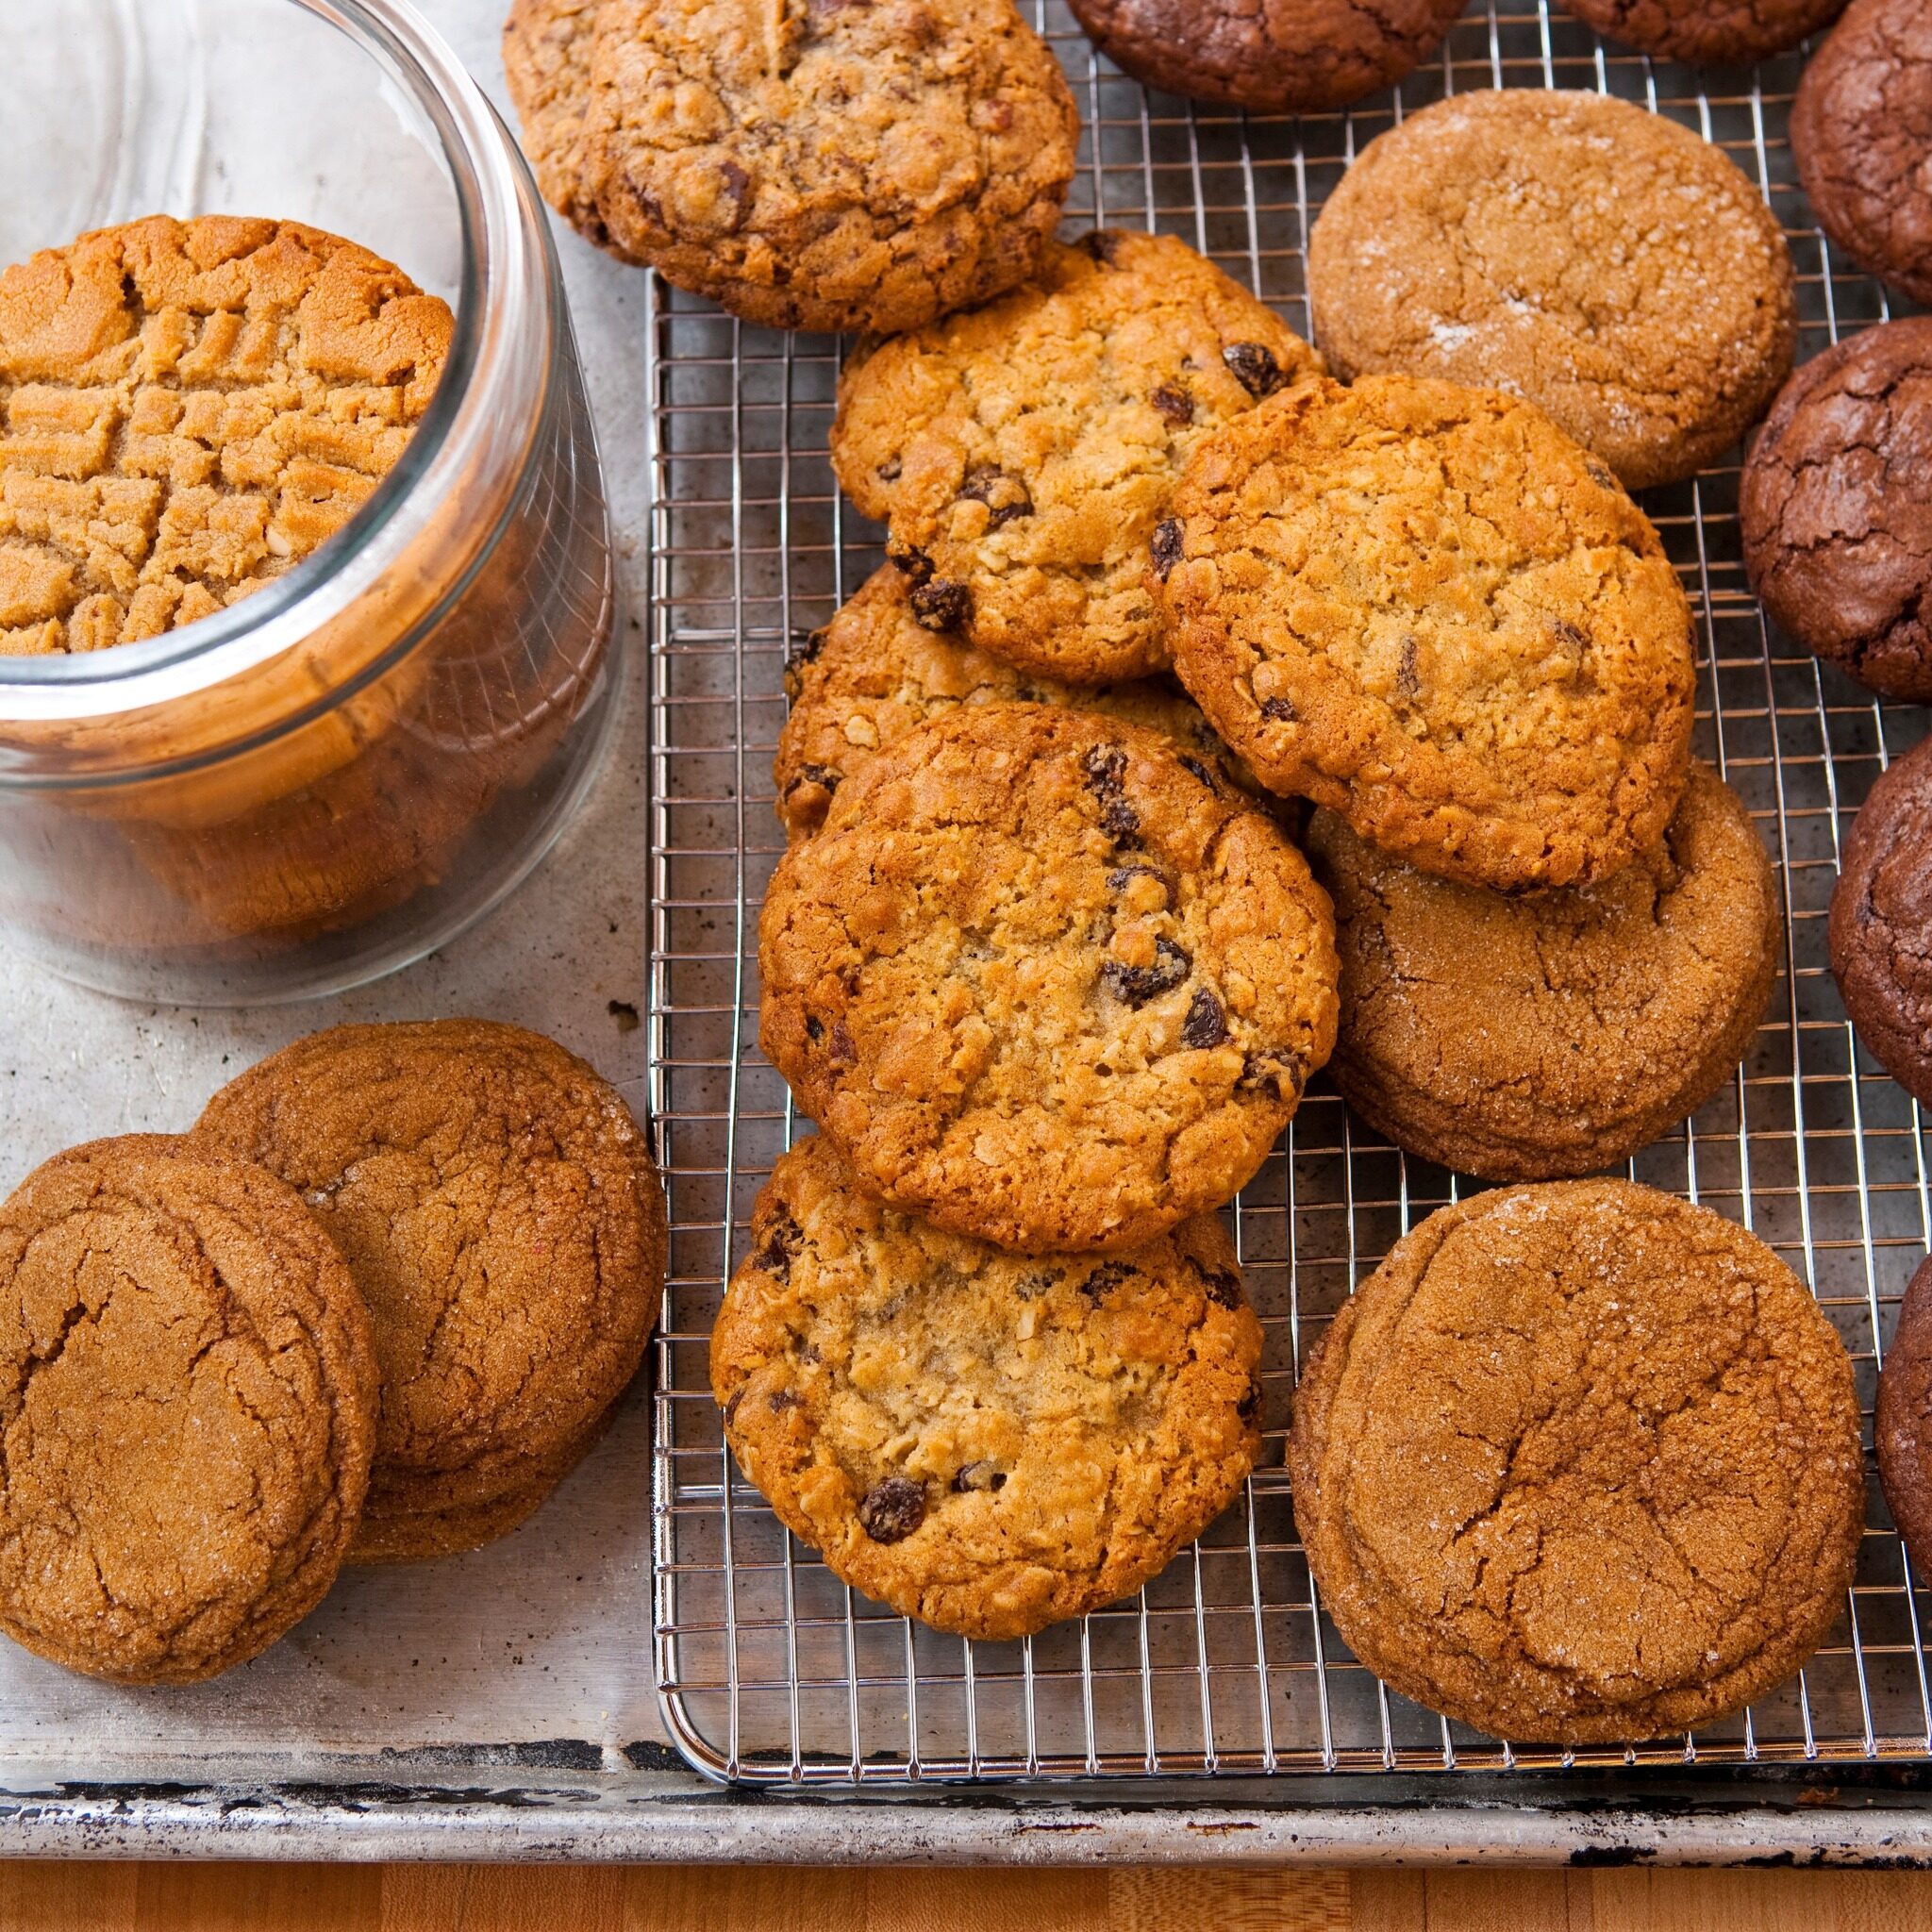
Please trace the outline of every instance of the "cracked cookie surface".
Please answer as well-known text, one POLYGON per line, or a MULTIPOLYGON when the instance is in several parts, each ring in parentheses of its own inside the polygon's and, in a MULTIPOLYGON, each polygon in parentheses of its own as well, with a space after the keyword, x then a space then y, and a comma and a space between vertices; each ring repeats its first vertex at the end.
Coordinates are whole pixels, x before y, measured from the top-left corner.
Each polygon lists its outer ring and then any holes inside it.
POLYGON ((0 273, 0 653, 84 652, 153 637, 232 605, 314 552, 352 517, 399 458, 436 390, 454 325, 447 306, 366 250, 300 224, 211 216, 185 224, 161 216, 93 233, 0 273))
POLYGON ((456 1020, 341 1027, 303 1039, 251 1069, 212 1097, 194 1136, 258 1162, 294 1186, 341 1251, 370 1307, 383 1378, 375 1469, 356 1560, 397 1555, 416 1518, 474 1511, 559 1480, 637 1368, 661 1296, 666 1257, 663 1193, 644 1139, 618 1094, 585 1063, 542 1036, 494 1022, 456 1020))
POLYGON ((1805 70, 1790 113, 1790 138, 1800 178, 1824 230, 1858 263, 1922 303, 1932 304, 1932 12, 1919 0, 1856 0, 1805 70))
POLYGON ((375 1429, 376 1381, 368 1314, 340 1256, 291 1190, 258 1168, 174 1137, 130 1136, 78 1146, 42 1165, 0 1208, 0 1627, 27 1648, 70 1669, 125 1683, 197 1682, 259 1654, 315 1607, 338 1574, 364 1500, 375 1429))
POLYGON ((1089 685, 1148 675, 1169 663, 1155 609, 1141 580, 1150 537, 1166 516, 1180 471, 1207 435, 1320 369, 1315 354, 1262 304, 1175 238, 1100 229, 1075 246, 1053 246, 1035 282, 989 307, 895 340, 861 346, 842 371, 831 458, 841 484, 864 512, 890 525, 889 555, 909 577, 919 621, 1038 674, 1089 685))
POLYGON ((1427 108, 1370 142, 1328 200, 1310 236, 1308 279, 1316 338, 1339 375, 1395 372, 1499 389, 1531 401, 1635 489, 1687 476, 1730 447, 1767 407, 1790 367, 1796 340, 1794 276, 1788 247, 1761 195, 1720 150, 1667 120, 1594 92, 1505 90, 1463 93, 1427 108))
POLYGON ((1528 405, 1500 394, 1402 377, 1364 376, 1349 389, 1324 380, 1247 414, 1201 447, 1183 480, 1148 576, 1166 611, 1179 677, 1223 737, 1265 784, 1335 809, 1363 837, 1430 873, 1507 891, 1587 883, 1612 874, 1660 834, 1674 809, 1687 769, 1694 678, 1689 606, 1655 530, 1607 472, 1528 405))
POLYGON ((1841 1612, 1864 1520, 1859 1410, 1845 1348, 1806 1289, 1765 1245, 1711 1211, 1621 1180, 1498 1190, 1436 1212, 1404 1239, 1341 1310, 1299 1383, 1290 1457, 1297 1522, 1324 1606, 1357 1656, 1396 1690, 1491 1736, 1527 1741, 1610 1744, 1693 1727, 1746 1705, 1798 1671, 1841 1612))
POLYGON ((1902 1301, 1878 1381, 1874 1440, 1886 1499, 1913 1562, 1924 1575, 1932 1562, 1932 1259, 1918 1268, 1902 1301))
POLYGON ((1747 65, 1790 47, 1829 24, 1843 10, 1845 0, 1562 0, 1568 10, 1600 34, 1657 57, 1701 64, 1747 65))
POLYGON ((889 564, 874 575, 821 631, 813 632, 787 661, 786 685, 791 707, 773 761, 777 812, 793 838, 818 828, 840 784, 858 774, 872 758, 913 729, 960 706, 998 702, 1051 703, 1087 708, 1161 731, 1213 781, 1220 778, 1253 795, 1260 788, 1213 731, 1199 709, 1170 679, 1147 679, 1108 686, 1076 687, 1030 674, 919 625, 909 607, 909 587, 902 573, 889 564))
POLYGON ((1257 1169, 1334 1042, 1336 965, 1329 904, 1274 821, 1187 770, 1170 741, 1141 727, 1053 706, 969 706, 906 736, 839 790, 821 831, 788 849, 766 894, 760 927, 761 1044, 808 1114, 850 1160, 861 1186, 947 1228, 1030 1252, 1131 1247, 1232 1198, 1257 1169))
POLYGON ((1856 334, 1806 363, 1786 386, 1754 444, 1740 485, 1740 515, 1747 569, 1767 613, 1808 649, 1884 695, 1917 703, 1932 702, 1932 316, 1894 321, 1856 334))
POLYGON ((894 1211, 859 1191, 841 1157, 818 1135, 782 1156, 753 1213, 750 1252, 734 1275, 710 1341, 711 1379, 734 1457, 786 1524, 856 1589, 937 1628, 978 1639, 1011 1640, 1137 1591, 1235 1499, 1259 1451, 1261 1328, 1246 1301, 1232 1242, 1215 1216, 1200 1216, 1122 1256, 1022 1257, 894 1211))
POLYGON ((1598 884, 1514 898, 1429 876, 1369 846, 1331 812, 1316 812, 1307 841, 1312 867, 1335 904, 1342 1014, 1330 1073, 1348 1104, 1395 1144, 1449 1167, 1494 1180, 1538 1180, 1586 1174, 1622 1160, 1707 1101, 1736 1067, 1763 1016, 1774 981, 1781 922, 1773 870, 1744 805, 1707 766, 1694 763, 1681 804, 1659 842, 1598 884))

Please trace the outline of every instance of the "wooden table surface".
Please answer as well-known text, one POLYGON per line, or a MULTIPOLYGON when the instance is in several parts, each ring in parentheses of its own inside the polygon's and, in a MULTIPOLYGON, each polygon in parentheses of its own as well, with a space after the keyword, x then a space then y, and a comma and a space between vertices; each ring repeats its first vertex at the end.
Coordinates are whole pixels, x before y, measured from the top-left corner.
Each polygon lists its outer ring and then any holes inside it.
POLYGON ((350 1927, 393 1932, 1914 1932, 1932 1924, 1932 1874, 1769 1872, 1336 1872, 1208 1875, 1188 1870, 1092 1872, 736 1870, 30 1863, 0 1864, 0 1932, 331 1932, 350 1927))

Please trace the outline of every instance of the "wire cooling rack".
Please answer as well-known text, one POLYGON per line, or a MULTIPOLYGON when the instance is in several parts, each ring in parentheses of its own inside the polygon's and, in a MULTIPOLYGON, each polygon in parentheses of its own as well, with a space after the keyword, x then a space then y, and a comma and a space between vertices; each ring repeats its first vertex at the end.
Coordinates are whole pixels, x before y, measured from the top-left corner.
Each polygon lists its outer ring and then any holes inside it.
MULTIPOLYGON (((785 1532, 731 1464, 708 1391, 706 1341, 759 1185, 803 1123, 757 1047, 757 908, 781 843, 770 779, 787 641, 824 623, 880 560, 882 533, 839 498, 826 456, 840 343, 751 329, 654 282, 648 381, 656 504, 652 525, 653 921, 650 1004, 654 1091, 673 1220, 672 1280, 656 1356, 656 1662, 672 1733, 698 1770, 741 1781, 846 1786, 913 1779, 1403 1771, 1925 1758, 1932 1751, 1925 1633, 1932 1604, 1914 1591, 1874 1478, 1857 1581, 1832 1636, 1800 1678, 1725 1724, 1627 1752, 1521 1751, 1449 1724, 1388 1691, 1351 1657, 1322 1612, 1295 1534, 1282 1451, 1296 1371, 1339 1304, 1412 1224, 1471 1185, 1369 1136, 1319 1077, 1287 1135, 1233 1209, 1246 1276, 1266 1329, 1265 1451, 1241 1502, 1135 1599, 1020 1643, 973 1643, 929 1632, 854 1594, 785 1532)), ((1728 1091, 1628 1166, 1632 1177, 1704 1202, 1757 1232, 1810 1284, 1851 1351, 1868 1417, 1889 1317, 1932 1233, 1925 1133, 1912 1103, 1857 1048, 1826 969, 1825 917, 1841 840, 1877 772, 1924 732, 1924 713, 1874 699, 1766 629, 1740 564, 1735 461, 1644 497, 1694 602, 1701 657, 1698 743, 1752 808, 1783 878, 1787 949, 1772 1011, 1728 1091)), ((1307 333, 1304 258, 1310 221, 1356 152, 1379 131, 1442 94, 1495 86, 1594 88, 1649 107, 1718 143, 1762 190, 1790 237, 1800 282, 1803 357, 1888 313, 1880 288, 1832 257, 1795 182, 1785 126, 1803 56, 1705 75, 1613 50, 1553 8, 1472 7, 1431 66, 1348 114, 1269 120, 1146 93, 1096 58, 1058 0, 1031 11, 1068 69, 1086 127, 1068 223, 1159 227, 1191 242, 1307 333)), ((1557 1795, 1561 1773, 1524 1785, 1557 1795)))

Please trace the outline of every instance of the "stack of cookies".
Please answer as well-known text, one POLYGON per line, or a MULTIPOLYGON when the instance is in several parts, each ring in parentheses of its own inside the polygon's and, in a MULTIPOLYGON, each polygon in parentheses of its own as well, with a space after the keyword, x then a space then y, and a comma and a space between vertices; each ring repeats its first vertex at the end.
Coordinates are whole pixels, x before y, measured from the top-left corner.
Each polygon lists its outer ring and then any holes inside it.
POLYGON ((0 1630, 65 1667, 126 1683, 198 1681, 259 1654, 319 1603, 341 1564, 453 1554, 499 1537, 529 1514, 584 1453, 639 1364, 662 1292, 666 1235, 661 1188, 646 1143, 617 1094, 585 1064, 541 1036, 490 1022, 343 1027, 295 1043, 218 1092, 192 1134, 98 1141, 48 1160, 0 1208, 0 1630))

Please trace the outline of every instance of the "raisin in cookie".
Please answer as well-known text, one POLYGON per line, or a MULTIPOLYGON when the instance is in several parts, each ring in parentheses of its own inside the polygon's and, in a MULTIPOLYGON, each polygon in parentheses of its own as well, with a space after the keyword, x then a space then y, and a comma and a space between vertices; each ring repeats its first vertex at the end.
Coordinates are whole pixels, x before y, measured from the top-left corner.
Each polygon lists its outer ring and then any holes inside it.
POLYGON ((1433 1214, 1403 1241, 1341 1309, 1299 1384, 1290 1455, 1296 1518, 1324 1607, 1358 1658, 1402 1694, 1497 1738, 1565 1743, 1616 1743, 1691 1728, 1743 1707, 1798 1671, 1841 1612, 1864 1520, 1859 1407, 1844 1346, 1801 1282, 1755 1237, 1707 1209, 1618 1180, 1493 1191, 1433 1214))
POLYGON ((1050 50, 1005 0, 782 0, 759 7, 749 0, 608 0, 591 20, 566 20, 548 58, 508 62, 529 139, 546 160, 554 200, 594 237, 753 323, 790 328, 899 330, 1009 290, 1031 274, 1057 225, 1074 165, 1078 123, 1070 90, 1050 50))
POLYGON ((366 250, 298 224, 209 216, 186 224, 162 216, 96 232, 0 273, 0 653, 80 652, 150 638, 235 603, 308 556, 346 523, 397 460, 433 396, 452 333, 450 309, 366 250))
POLYGON ((1547 888, 1607 877, 1660 835, 1676 805, 1687 769, 1694 676, 1689 605, 1652 526, 1608 474, 1529 405, 1501 394, 1403 377, 1369 376, 1345 389, 1326 380, 1280 397, 1226 427, 1199 450, 1152 545, 1149 579, 1166 611, 1179 676, 1224 738, 1267 785, 1334 808, 1363 837, 1431 873, 1505 891, 1547 888))
POLYGON ((1793 270, 1784 239, 1762 196, 1720 150, 1667 120, 1593 92, 1511 89, 1457 95, 1429 107, 1369 143, 1329 199, 1310 237, 1308 280, 1317 339, 1339 375, 1391 371, 1501 389, 1533 402, 1634 489, 1690 475, 1729 448, 1764 410, 1790 368, 1797 335, 1793 270))
POLYGON ((1092 709, 1161 731, 1174 740, 1189 768, 1210 784, 1222 779, 1252 795, 1259 789, 1213 731, 1197 707, 1167 678, 1080 689, 1029 674, 921 625, 911 611, 908 583, 889 564, 874 575, 822 630, 811 633, 787 661, 786 687, 792 705, 774 758, 777 813, 794 838, 817 830, 839 785, 858 773, 870 758, 914 728, 960 706, 1007 701, 1054 703, 1092 709))
POLYGON ((965 707, 904 737, 839 791, 819 834, 788 849, 767 892, 760 927, 761 1043, 805 1108, 850 1159, 859 1185, 949 1229, 1031 1252, 1131 1247, 1231 1198, 1257 1170, 1334 1042, 1336 966, 1329 905, 1278 825, 1190 769, 1159 734, 1086 711, 1005 704, 965 707))
POLYGON ((1086 685, 1147 675, 1168 663, 1157 616, 1141 578, 1148 541, 1191 453, 1208 434, 1318 368, 1311 351, 1255 298, 1174 238, 1100 230, 1078 247, 1054 247, 1035 283, 992 306, 887 342, 863 346, 842 373, 831 453, 838 478, 864 512, 890 522, 889 555, 909 577, 918 620, 1035 673, 1086 685))
POLYGON ((1368 845, 1331 812, 1316 812, 1308 832, 1309 859, 1335 904, 1342 1011, 1331 1074, 1351 1107, 1397 1145, 1452 1168, 1497 1180, 1545 1179, 1589 1173, 1622 1160, 1702 1106, 1733 1072, 1762 1018, 1774 986, 1781 922, 1774 874, 1745 806, 1708 767, 1697 764, 1662 841, 1598 884, 1514 898, 1429 876, 1368 845))
POLYGON ((258 1655, 312 1609, 332 1583, 349 1547, 367 1489, 378 1396, 369 1314, 330 1240, 290 1189, 258 1167, 174 1137, 127 1136, 74 1148, 39 1167, 0 1208, 0 1429, 4 1429, 5 1482, 0 1487, 0 1629, 34 1652, 73 1670, 127 1684, 202 1680, 258 1655))
POLYGON ((816 1136, 781 1158, 753 1213, 751 1252, 733 1277, 710 1341, 711 1381, 736 1460, 787 1525, 856 1589, 935 1627, 980 1640, 1015 1639, 1132 1594, 1235 1499, 1258 1453, 1260 1325, 1246 1302, 1232 1243, 1215 1217, 1200 1216, 1120 1257, 1020 1257, 891 1210, 863 1192, 828 1141, 816 1136))
POLYGON ((1567 9, 1598 33, 1654 56, 1699 64, 1749 65, 1786 49, 1828 25, 1844 8, 1845 0, 1563 0, 1567 9))

